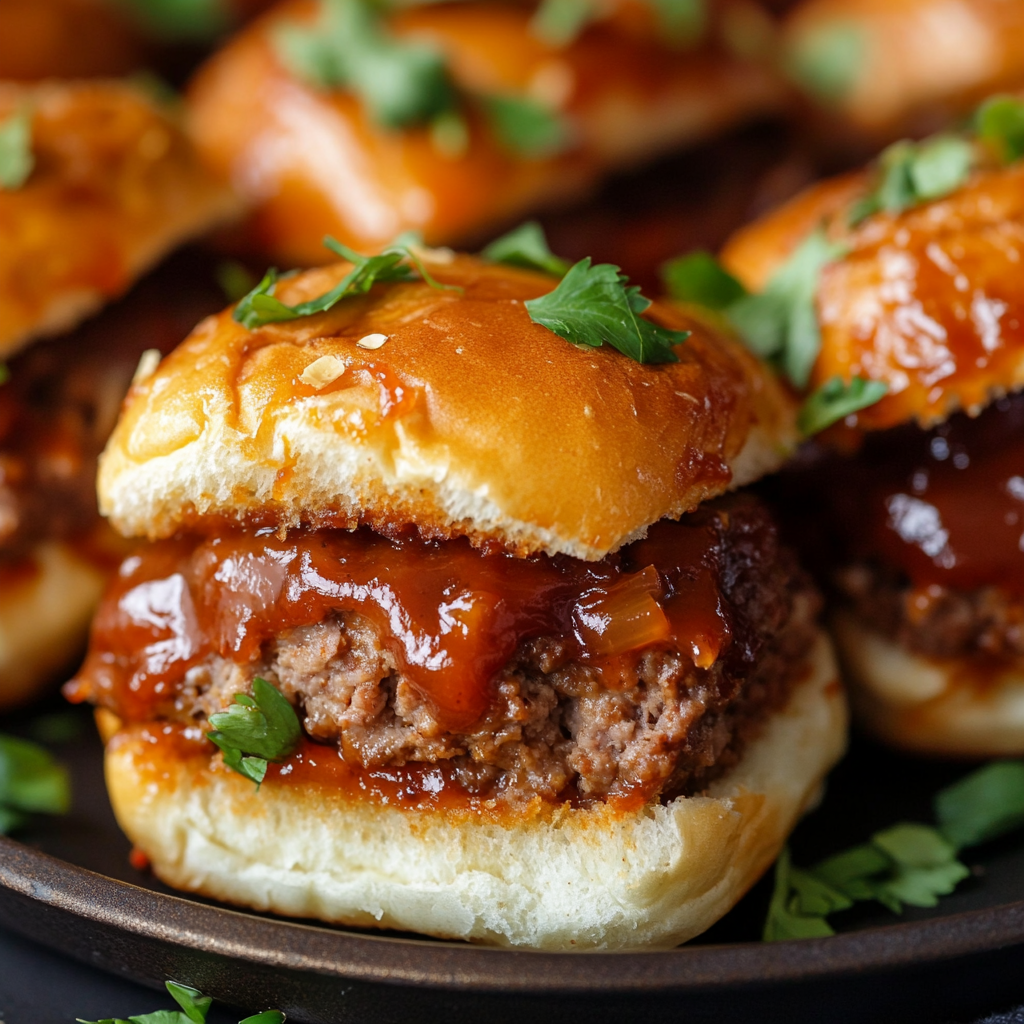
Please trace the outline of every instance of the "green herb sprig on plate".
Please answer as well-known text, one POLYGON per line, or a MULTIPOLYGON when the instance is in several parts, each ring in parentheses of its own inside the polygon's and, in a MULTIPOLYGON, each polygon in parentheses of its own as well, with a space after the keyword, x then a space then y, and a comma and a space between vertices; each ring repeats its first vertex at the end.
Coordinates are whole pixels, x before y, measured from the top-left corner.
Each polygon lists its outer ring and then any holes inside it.
POLYGON ((976 771, 941 792, 934 799, 935 827, 917 823, 902 823, 874 834, 869 841, 827 858, 807 870, 793 867, 788 850, 784 850, 776 864, 774 889, 764 929, 765 941, 826 936, 834 933, 827 917, 860 901, 876 901, 898 914, 905 906, 932 907, 972 872, 958 858, 959 851, 999 837, 1024 825, 1024 761, 996 761, 976 771))
MULTIPOLYGON (((148 1014, 134 1015, 126 1019, 120 1018, 107 1018, 97 1021, 86 1021, 77 1017, 78 1024, 204 1024, 212 1002, 212 998, 189 986, 167 980, 165 985, 169 993, 181 1009, 177 1010, 159 1010, 148 1014)), ((245 1018, 238 1024, 284 1024, 287 1016, 280 1010, 268 1010, 245 1018)))
POLYGON ((0 123, 0 190, 18 190, 28 179, 34 167, 34 158, 32 150, 32 123, 31 110, 25 105, 0 123))
POLYGON ((70 785, 67 771, 48 751, 34 743, 16 737, 0 734, 0 833, 6 833, 24 824, 30 814, 36 813, 65 814, 70 806, 70 785))
POLYGON ((215 728, 206 735, 222 751, 225 764, 259 786, 265 777, 269 762, 281 761, 295 750, 301 737, 301 727, 295 709, 274 686, 259 676, 253 680, 253 695, 237 694, 234 703, 227 711, 210 715, 210 724, 215 728))
POLYGON ((238 302, 233 313, 233 319, 250 330, 272 323, 287 321, 327 311, 346 298, 367 293, 375 283, 403 282, 421 279, 432 287, 442 290, 460 290, 455 286, 441 284, 430 275, 416 251, 414 242, 400 238, 375 256, 363 256, 329 236, 325 236, 323 245, 353 264, 353 268, 336 286, 317 298, 291 306, 276 298, 274 291, 280 278, 276 268, 270 268, 259 283, 238 302))
POLYGON ((558 277, 564 277, 570 267, 569 262, 553 254, 549 247, 542 227, 535 221, 528 221, 492 242, 482 250, 481 255, 484 259, 527 269, 537 270, 558 277))

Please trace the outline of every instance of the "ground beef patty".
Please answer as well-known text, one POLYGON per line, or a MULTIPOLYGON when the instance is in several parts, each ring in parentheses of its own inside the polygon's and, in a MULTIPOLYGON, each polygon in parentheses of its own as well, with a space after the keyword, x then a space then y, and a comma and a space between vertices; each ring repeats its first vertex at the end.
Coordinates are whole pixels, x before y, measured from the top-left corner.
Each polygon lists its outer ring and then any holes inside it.
POLYGON ((375 626, 356 613, 334 613, 319 623, 294 629, 266 644, 258 661, 239 665, 215 654, 189 670, 171 713, 186 719, 221 711, 260 674, 303 709, 305 730, 316 740, 338 743, 345 759, 368 766, 447 761, 468 791, 497 794, 510 801, 571 796, 587 801, 636 791, 665 798, 697 791, 736 761, 767 715, 784 704, 793 683, 799 679, 815 633, 819 596, 788 550, 780 547, 775 527, 763 506, 748 498, 732 498, 697 513, 717 525, 721 539, 720 590, 729 607, 732 637, 711 668, 697 669, 690 654, 656 646, 621 664, 618 674, 574 659, 567 644, 547 637, 524 642, 494 680, 495 697, 486 716, 465 733, 445 732, 420 692, 405 679, 375 626))

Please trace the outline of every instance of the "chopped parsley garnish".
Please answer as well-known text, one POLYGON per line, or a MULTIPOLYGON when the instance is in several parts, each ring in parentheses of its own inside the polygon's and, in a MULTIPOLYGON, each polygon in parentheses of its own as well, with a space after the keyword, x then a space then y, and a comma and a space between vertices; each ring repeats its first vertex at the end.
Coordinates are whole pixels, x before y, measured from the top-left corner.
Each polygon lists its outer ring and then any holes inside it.
MULTIPOLYGON (((146 1014, 132 1016, 126 1019, 120 1018, 108 1018, 98 1021, 91 1022, 78 1018, 78 1024, 205 1024, 213 998, 204 995, 197 989, 168 980, 165 984, 168 991, 180 1008, 179 1010, 161 1010, 146 1014)), ((284 1024, 287 1015, 278 1010, 269 1010, 245 1018, 238 1024, 284 1024)))
POLYGON ((162 39, 174 41, 189 40, 202 42, 214 39, 229 27, 231 20, 230 9, 225 0, 121 0, 148 32, 162 39))
POLYGON ((27 181, 34 167, 34 159, 31 142, 31 110, 24 106, 0 124, 0 189, 15 190, 19 188, 27 181))
POLYGON ((685 341, 690 332, 669 330, 642 318, 641 314, 651 305, 650 301, 639 294, 639 287, 628 287, 628 279, 616 266, 609 264, 592 265, 590 258, 584 258, 569 269, 560 283, 552 292, 524 303, 531 319, 577 347, 599 347, 605 342, 639 363, 663 363, 679 361, 672 347, 685 341))
POLYGON ((537 221, 528 221, 492 242, 481 252, 483 258, 496 262, 539 271, 563 278, 571 264, 550 252, 543 229, 537 221))
POLYGON ((708 14, 706 0, 649 0, 658 19, 660 29, 667 40, 677 45, 688 46, 697 42, 703 36, 708 20, 708 14))
POLYGON ((29 741, 7 735, 0 735, 0 833, 4 834, 22 825, 31 813, 64 814, 70 807, 70 784, 66 769, 56 761, 48 751, 29 741))
POLYGON ((535 35, 549 45, 555 47, 563 47, 573 42, 584 28, 600 15, 594 0, 543 0, 532 19, 531 28, 535 35))
POLYGON ((974 130, 978 139, 992 147, 1000 160, 1005 163, 1010 163, 1024 156, 1024 101, 1014 96, 1002 95, 989 98, 978 109, 974 118, 974 130))
POLYGON ((802 33, 793 41, 783 59, 784 66, 791 78, 824 104, 834 105, 840 103, 850 92, 859 76, 867 46, 867 40, 863 28, 855 22, 837 21, 817 26, 802 33))
POLYGON ((285 25, 279 31, 277 37, 278 49, 290 71, 320 88, 349 88, 358 95, 374 119, 386 129, 424 123, 453 108, 456 98, 443 53, 426 43, 401 40, 386 30, 377 12, 364 0, 324 0, 323 17, 313 26, 285 25))
POLYGON ((433 288, 448 290, 459 290, 454 286, 441 284, 432 278, 411 244, 401 237, 376 256, 363 256, 327 235, 323 245, 353 264, 353 268, 336 286, 317 298, 291 306, 276 298, 274 293, 279 277, 276 268, 270 268, 259 283, 239 301, 233 313, 234 320, 251 330, 269 323, 287 321, 327 311, 343 299, 368 292, 375 283, 402 282, 422 279, 433 288))
POLYGON ((972 872, 957 858, 961 850, 994 839, 1024 825, 1024 762, 1005 761, 989 764, 940 792, 933 801, 938 828, 918 823, 902 823, 874 834, 869 841, 828 858, 809 869, 794 868, 787 849, 780 855, 775 868, 775 884, 763 935, 765 941, 833 935, 827 917, 860 901, 876 901, 898 914, 905 906, 932 907, 972 872))
POLYGON ((555 155, 566 147, 569 141, 569 133, 565 120, 549 107, 529 97, 506 95, 492 95, 481 98, 492 131, 500 144, 508 151, 523 157, 536 159, 555 155))
POLYGON ((282 760, 294 751, 301 737, 301 729, 295 709, 274 686, 259 676, 253 680, 253 695, 237 694, 234 702, 227 711, 210 715, 210 723, 215 729, 206 735, 222 751, 225 765, 259 785, 264 779, 269 762, 282 760))
POLYGON ((667 291, 674 299, 716 310, 724 310, 748 294, 742 283, 722 267, 716 258, 706 251, 696 251, 667 262, 662 268, 662 277, 667 291))
POLYGON ((876 183, 872 191, 852 205, 848 219, 852 227, 877 212, 898 213, 908 208, 946 196, 964 184, 974 163, 975 151, 971 142, 958 135, 940 134, 920 142, 900 141, 887 148, 879 157, 876 183))
POLYGON ((855 376, 848 384, 837 376, 832 378, 813 391, 804 401, 798 415, 798 427, 805 436, 812 435, 856 412, 875 404, 889 391, 886 382, 855 376))

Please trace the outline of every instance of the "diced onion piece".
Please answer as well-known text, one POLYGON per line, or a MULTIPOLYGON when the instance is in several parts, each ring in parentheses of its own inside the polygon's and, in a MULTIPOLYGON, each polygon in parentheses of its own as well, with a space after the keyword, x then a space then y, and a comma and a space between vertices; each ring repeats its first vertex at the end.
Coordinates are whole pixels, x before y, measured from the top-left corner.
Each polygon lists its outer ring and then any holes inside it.
POLYGON ((574 611, 577 635, 589 654, 605 657, 617 655, 642 648, 666 639, 671 634, 671 626, 658 600, 662 590, 657 571, 652 565, 640 572, 627 576, 605 591, 590 592, 581 599, 574 611))

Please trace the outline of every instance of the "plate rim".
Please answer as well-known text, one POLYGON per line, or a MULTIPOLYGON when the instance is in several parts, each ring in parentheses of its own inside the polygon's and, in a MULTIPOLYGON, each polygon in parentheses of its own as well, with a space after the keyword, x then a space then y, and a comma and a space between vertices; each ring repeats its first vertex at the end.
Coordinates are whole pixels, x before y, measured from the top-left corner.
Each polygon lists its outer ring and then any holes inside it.
POLYGON ((117 931, 262 967, 310 972, 340 980, 469 992, 553 994, 707 991, 798 982, 917 967, 1024 944, 1024 900, 917 921, 867 928, 824 938, 679 947, 673 950, 556 952, 487 947, 433 940, 368 934, 313 922, 295 922, 163 893, 103 875, 6 837, 0 837, 0 890, 117 931), (594 958, 615 960, 615 971, 594 971, 594 958))

